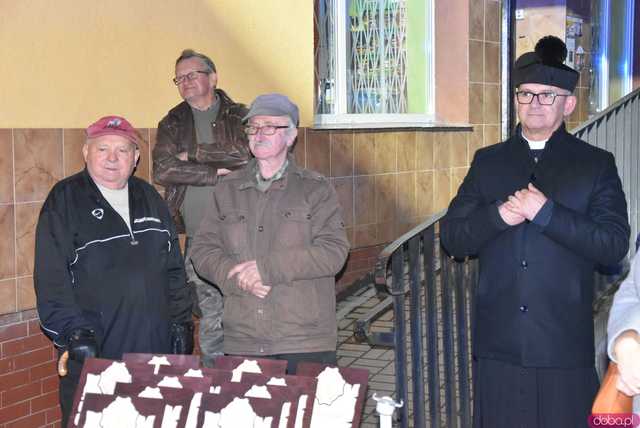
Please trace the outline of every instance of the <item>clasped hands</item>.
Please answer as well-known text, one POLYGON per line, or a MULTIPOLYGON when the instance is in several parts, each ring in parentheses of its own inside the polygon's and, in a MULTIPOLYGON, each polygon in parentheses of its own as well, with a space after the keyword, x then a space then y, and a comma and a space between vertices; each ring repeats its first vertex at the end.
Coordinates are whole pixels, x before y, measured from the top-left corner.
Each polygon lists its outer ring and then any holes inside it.
POLYGON ((240 263, 233 267, 229 272, 226 279, 231 279, 232 277, 237 275, 236 279, 238 287, 242 290, 254 295, 259 298, 263 299, 267 296, 271 289, 271 286, 264 285, 260 273, 258 269, 256 260, 252 260, 246 262, 240 263))
POLYGON ((502 204, 498 207, 501 218, 506 223, 511 226, 517 225, 527 220, 532 221, 547 200, 546 196, 530 182, 527 188, 516 191, 513 195, 509 196, 507 201, 502 204))

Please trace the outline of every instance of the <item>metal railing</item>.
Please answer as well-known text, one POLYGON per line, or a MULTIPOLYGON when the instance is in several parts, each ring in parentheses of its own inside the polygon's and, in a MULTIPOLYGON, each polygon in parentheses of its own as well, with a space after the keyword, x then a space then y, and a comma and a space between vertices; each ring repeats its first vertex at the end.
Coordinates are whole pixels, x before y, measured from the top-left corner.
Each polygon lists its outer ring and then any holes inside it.
POLYGON ((610 106, 593 118, 571 131, 577 137, 593 145, 604 149, 614 154, 618 170, 627 199, 632 242, 630 243, 631 255, 635 254, 635 237, 639 234, 640 219, 638 215, 640 194, 640 89, 636 89, 610 106))
MULTIPOLYGON (((465 428, 472 425, 473 392, 472 373, 472 326, 475 287, 478 277, 478 263, 476 259, 457 261, 447 256, 440 246, 437 232, 440 219, 445 215, 444 210, 400 237, 381 252, 376 263, 375 285, 388 293, 388 297, 356 321, 356 337, 373 345, 392 347, 395 351, 395 400, 405 405, 397 411, 399 426, 421 428, 428 427, 465 428), (379 316, 392 308, 394 316, 392 332, 373 332, 370 327, 379 316)), ((612 296, 629 265, 625 263, 617 275, 603 275, 596 272, 594 314, 596 368, 601 375, 606 368, 606 323, 612 296)))
MULTIPOLYGON (((395 351, 396 400, 405 402, 404 407, 398 410, 398 420, 401 427, 444 427, 451 428, 471 426, 473 401, 472 329, 474 289, 478 276, 478 265, 476 260, 455 261, 447 257, 440 248, 438 236, 438 223, 444 215, 445 211, 435 215, 391 243, 378 256, 375 273, 375 284, 379 291, 387 293, 388 297, 356 321, 356 337, 371 344, 393 347, 395 351), (380 316, 392 308, 394 316, 393 331, 372 332, 369 327, 380 316)), ((631 238, 634 242, 639 230, 638 206, 640 183, 640 90, 636 90, 620 100, 591 120, 572 131, 579 138, 613 153, 627 198, 631 228, 631 238)), ((622 269, 609 276, 596 273, 594 315, 596 368, 601 375, 606 367, 606 325, 612 297, 629 264, 624 262, 622 269)), ((635 253, 635 245, 631 242, 631 254, 635 253)))

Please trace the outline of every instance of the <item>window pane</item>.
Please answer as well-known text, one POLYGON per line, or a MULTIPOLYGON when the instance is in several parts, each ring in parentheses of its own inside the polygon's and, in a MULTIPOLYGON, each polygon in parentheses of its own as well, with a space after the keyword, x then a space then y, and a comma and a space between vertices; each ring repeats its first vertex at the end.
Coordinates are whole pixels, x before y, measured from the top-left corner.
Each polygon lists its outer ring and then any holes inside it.
POLYGON ((407 113, 406 56, 406 9, 405 0, 351 0, 349 10, 349 38, 351 53, 348 70, 350 75, 349 98, 349 113, 407 113))
POLYGON ((333 50, 335 33, 334 32, 334 20, 333 13, 335 0, 317 0, 315 3, 315 11, 314 15, 315 23, 315 58, 316 114, 334 114, 335 86, 335 50, 333 50))
POLYGON ((326 115, 365 114, 429 114, 431 104, 428 99, 431 86, 431 58, 430 15, 431 1, 425 0, 315 0, 315 60, 316 114, 326 115))

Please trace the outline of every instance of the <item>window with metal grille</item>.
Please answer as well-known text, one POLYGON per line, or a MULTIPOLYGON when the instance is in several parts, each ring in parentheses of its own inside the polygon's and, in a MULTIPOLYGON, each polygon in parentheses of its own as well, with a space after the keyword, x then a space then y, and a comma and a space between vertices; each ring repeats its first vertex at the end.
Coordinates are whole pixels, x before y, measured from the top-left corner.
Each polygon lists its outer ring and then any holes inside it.
POLYGON ((433 0, 315 0, 315 125, 351 125, 378 123, 392 123, 405 124, 430 122, 433 118, 433 0))

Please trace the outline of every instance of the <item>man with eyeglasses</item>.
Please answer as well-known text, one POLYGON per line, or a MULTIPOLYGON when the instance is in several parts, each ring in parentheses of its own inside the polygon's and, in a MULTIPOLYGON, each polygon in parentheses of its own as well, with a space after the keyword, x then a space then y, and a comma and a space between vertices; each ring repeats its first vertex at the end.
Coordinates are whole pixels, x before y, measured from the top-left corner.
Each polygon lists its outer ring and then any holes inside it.
POLYGON ((289 373, 294 373, 298 362, 306 360, 336 365, 337 329, 335 311, 335 276, 343 266, 349 249, 340 207, 335 190, 326 178, 317 173, 298 166, 289 152, 297 136, 298 108, 285 95, 267 94, 255 98, 246 117, 250 148, 254 157, 244 169, 233 172, 217 185, 202 224, 194 240, 192 258, 195 268, 203 277, 219 285, 224 295, 224 350, 226 354, 259 356, 286 360, 289 373))
POLYGON ((564 121, 574 110, 577 101, 573 93, 579 77, 576 71, 563 64, 567 53, 564 43, 556 37, 548 36, 539 41, 534 52, 525 53, 517 59, 513 72, 519 123, 513 136, 506 141, 477 151, 467 174, 441 223, 441 242, 448 252, 456 257, 478 256, 480 266, 479 280, 475 292, 474 325, 474 427, 585 427, 598 384, 595 368, 592 308, 594 273, 598 265, 615 265, 627 254, 630 231, 625 198, 612 154, 581 141, 566 131, 564 121))
POLYGON ((222 297, 217 287, 198 276, 189 259, 192 239, 207 209, 213 187, 220 177, 246 164, 250 156, 242 121, 247 112, 246 107, 233 101, 223 90, 217 88, 218 73, 214 64, 210 58, 193 50, 184 50, 176 61, 174 82, 184 101, 172 109, 158 124, 157 141, 153 151, 153 177, 155 182, 165 187, 165 197, 179 232, 186 233, 185 266, 191 291, 195 291, 197 303, 194 307, 197 316, 201 316, 199 328, 199 340, 203 364, 208 367, 212 366, 214 357, 222 353, 222 297))

